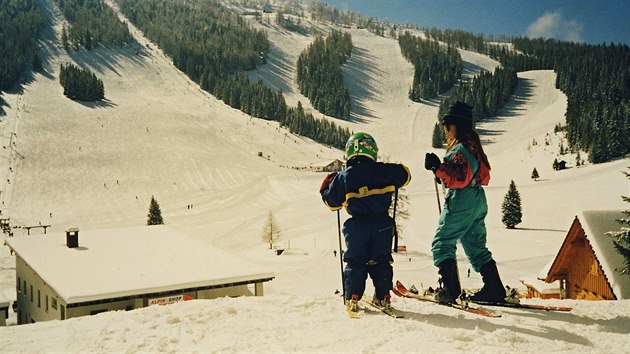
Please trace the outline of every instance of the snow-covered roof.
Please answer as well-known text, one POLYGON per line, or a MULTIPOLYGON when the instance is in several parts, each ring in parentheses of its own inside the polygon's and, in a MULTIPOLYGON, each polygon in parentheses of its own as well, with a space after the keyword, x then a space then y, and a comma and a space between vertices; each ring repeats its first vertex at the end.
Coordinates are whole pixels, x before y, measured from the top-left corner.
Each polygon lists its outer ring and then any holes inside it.
POLYGON ((551 268, 555 261, 555 256, 550 259, 550 260, 541 270, 536 278, 542 281, 544 281, 547 277, 551 268))
POLYGON ((560 285, 558 281, 555 281, 551 283, 547 283, 539 279, 531 277, 523 277, 518 280, 525 285, 534 289, 542 294, 559 294, 560 290, 560 285))
POLYGON ((605 275, 608 280, 617 299, 630 299, 630 275, 622 275, 614 269, 624 266, 624 261, 623 256, 617 252, 614 246, 612 238, 605 233, 612 231, 619 231, 622 225, 616 221, 625 217, 623 213, 619 211, 583 211, 578 217, 580 223, 605 275))
POLYGON ((79 248, 67 248, 65 233, 8 238, 7 243, 49 285, 68 303, 76 303, 110 298, 240 282, 247 282, 274 278, 273 273, 247 262, 235 256, 166 226, 145 226, 143 227, 79 231, 79 248))

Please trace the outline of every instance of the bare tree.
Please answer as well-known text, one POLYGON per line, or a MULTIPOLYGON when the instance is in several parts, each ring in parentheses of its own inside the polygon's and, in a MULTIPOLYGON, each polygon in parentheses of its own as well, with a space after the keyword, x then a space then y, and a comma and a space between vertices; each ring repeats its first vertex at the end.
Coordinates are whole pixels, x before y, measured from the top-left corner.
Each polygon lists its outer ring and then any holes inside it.
POLYGON ((269 248, 272 249, 274 243, 280 239, 281 235, 281 231, 276 220, 273 215, 271 210, 268 215, 266 223, 263 230, 262 237, 264 241, 269 243, 269 248))

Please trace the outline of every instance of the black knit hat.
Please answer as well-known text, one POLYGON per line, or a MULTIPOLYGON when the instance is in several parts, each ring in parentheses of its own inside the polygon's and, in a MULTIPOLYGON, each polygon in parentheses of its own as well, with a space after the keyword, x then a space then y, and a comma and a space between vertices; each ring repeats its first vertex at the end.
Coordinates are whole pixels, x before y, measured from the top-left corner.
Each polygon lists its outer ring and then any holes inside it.
POLYGON ((472 107, 465 103, 459 101, 451 105, 447 113, 443 117, 443 124, 446 125, 452 124, 459 128, 463 128, 472 129, 473 124, 472 115, 472 107))

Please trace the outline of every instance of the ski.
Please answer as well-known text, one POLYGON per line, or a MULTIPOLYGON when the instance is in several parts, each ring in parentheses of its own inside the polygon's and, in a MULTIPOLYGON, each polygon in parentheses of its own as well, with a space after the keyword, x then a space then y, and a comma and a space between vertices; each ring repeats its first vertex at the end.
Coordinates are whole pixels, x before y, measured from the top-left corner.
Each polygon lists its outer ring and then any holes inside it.
POLYGON ((483 309, 474 307, 469 307, 466 303, 465 305, 459 304, 452 304, 442 303, 436 300, 434 297, 421 295, 410 292, 400 281, 397 281, 395 287, 393 291, 397 296, 416 299, 416 300, 429 302, 445 306, 475 314, 487 317, 496 318, 501 317, 501 314, 483 309))
POLYGON ((393 318, 402 318, 405 317, 396 310, 397 309, 392 308, 386 309, 380 306, 375 304, 371 301, 364 298, 360 301, 384 313, 393 318))
POLYGON ((360 313, 357 311, 352 311, 348 309, 347 310, 348 316, 353 319, 360 319, 361 317, 360 313))
POLYGON ((570 307, 553 306, 541 305, 526 304, 518 303, 513 303, 507 302, 503 303, 480 301, 471 301, 473 303, 486 306, 508 307, 512 308, 527 309, 539 310, 550 311, 558 311, 567 312, 573 309, 570 307))

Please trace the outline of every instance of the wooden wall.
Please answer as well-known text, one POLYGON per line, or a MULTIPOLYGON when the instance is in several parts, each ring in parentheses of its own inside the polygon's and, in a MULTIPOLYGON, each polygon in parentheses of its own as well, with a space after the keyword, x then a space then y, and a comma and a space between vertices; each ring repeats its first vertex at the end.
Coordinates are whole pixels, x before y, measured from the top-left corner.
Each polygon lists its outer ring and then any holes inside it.
POLYGON ((566 294, 567 298, 572 299, 600 300, 610 300, 615 299, 602 270, 586 237, 582 228, 571 244, 570 258, 566 259, 569 265, 566 277, 566 294))

